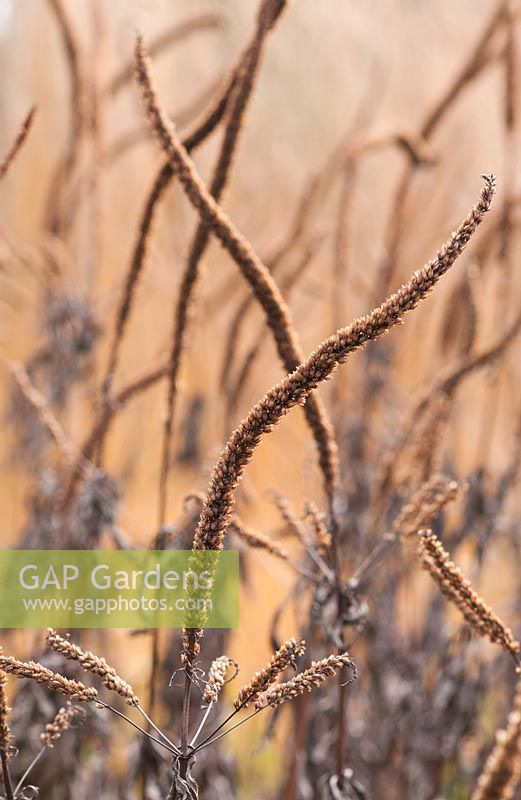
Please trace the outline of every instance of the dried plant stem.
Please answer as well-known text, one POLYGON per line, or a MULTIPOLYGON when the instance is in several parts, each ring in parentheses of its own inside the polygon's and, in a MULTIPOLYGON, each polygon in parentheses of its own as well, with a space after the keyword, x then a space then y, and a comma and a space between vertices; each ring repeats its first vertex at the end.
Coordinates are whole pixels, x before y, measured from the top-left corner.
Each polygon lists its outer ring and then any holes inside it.
MULTIPOLYGON (((155 742, 175 755, 179 755, 180 751, 175 745, 171 746, 164 741, 158 739, 151 734, 128 717, 109 704, 97 698, 96 705, 106 709, 110 711, 125 721, 144 735, 151 740, 155 742)), ((162 739, 166 738, 162 733, 162 739)))
MULTIPOLYGON (((412 138, 401 130, 353 141, 350 135, 337 146, 324 167, 307 181, 301 195, 289 230, 283 241, 266 262, 270 272, 274 277, 290 253, 300 244, 319 205, 325 199, 325 195, 335 184, 335 179, 339 171, 355 168, 359 159, 376 150, 391 146, 397 146, 416 162, 421 163, 432 161, 432 155, 425 142, 412 138)), ((238 307, 230 326, 227 335, 220 378, 220 389, 226 389, 234 361, 242 327, 255 298, 250 293, 238 307)), ((214 301, 217 307, 228 297, 233 289, 233 284, 227 284, 214 301)))
MULTIPOLYGON (((262 306, 276 343, 279 355, 287 371, 292 371, 300 364, 302 356, 297 336, 292 323, 290 313, 277 286, 263 263, 206 189, 185 150, 179 141, 169 120, 160 107, 152 80, 148 58, 142 40, 138 39, 136 47, 136 64, 137 78, 142 90, 144 103, 152 126, 169 158, 173 168, 189 199, 201 216, 202 221, 210 228, 241 269, 262 306)), ((338 461, 333 431, 322 404, 315 398, 310 398, 305 407, 305 412, 319 450, 319 459, 325 482, 326 492, 332 502, 338 477, 338 461)))
MULTIPOLYGON (((519 313, 510 326, 491 346, 474 355, 466 356, 450 367, 429 387, 421 393, 410 409, 396 441, 390 451, 386 454, 380 475, 375 483, 374 500, 377 504, 379 499, 385 497, 393 481, 396 465, 401 454, 407 442, 412 440, 412 434, 424 414, 430 407, 432 403, 440 401, 444 403, 444 398, 450 400, 462 382, 477 371, 493 364, 497 359, 501 358, 510 345, 514 342, 521 331, 521 313, 519 313)), ((444 414, 448 413, 446 405, 444 414)))
MULTIPOLYGON (((168 474, 177 394, 178 377, 192 302, 200 276, 200 265, 211 236, 211 229, 203 218, 197 227, 179 289, 174 315, 166 411, 160 472, 159 489, 158 526, 164 525, 167 503, 168 474)), ((272 0, 261 0, 254 37, 246 52, 238 79, 229 101, 228 117, 220 152, 209 188, 210 195, 219 203, 227 185, 239 142, 239 138, 255 85, 268 34, 274 23, 274 13, 278 16, 285 3, 272 0)))
MULTIPOLYGON (((225 76, 222 74, 213 80, 190 101, 170 113, 176 127, 183 128, 194 121, 213 98, 222 86, 225 76)), ((137 145, 151 139, 150 126, 145 122, 121 134, 113 140, 107 150, 107 162, 112 169, 119 160, 137 145)))
MULTIPOLYGON (((429 141, 448 112, 465 88, 480 75, 490 62, 490 55, 487 48, 504 19, 506 10, 506 0, 500 0, 492 16, 462 67, 446 90, 427 112, 419 128, 419 134, 423 140, 429 141)), ((380 277, 377 283, 378 289, 387 292, 394 279, 398 260, 399 250, 406 228, 407 206, 410 190, 417 166, 413 161, 408 160, 405 167, 392 204, 392 211, 389 222, 385 251, 386 255, 380 271, 380 277)))
POLYGON ((211 712, 214 705, 214 701, 210 701, 210 702, 204 713, 195 733, 190 742, 189 747, 194 750, 197 741, 209 717, 211 712))
MULTIPOLYGON (((4 671, 0 671, 0 751, 4 751, 8 754, 11 740, 11 735, 8 722, 8 718, 11 711, 7 699, 7 676, 4 671)), ((2 655, 2 650, 0 646, 0 655, 2 655)))
MULTIPOLYGON (((193 34, 206 30, 214 30, 223 26, 224 20, 221 14, 207 11, 176 23, 162 32, 156 37, 151 40, 149 48, 151 57, 156 57, 174 45, 183 42, 193 34)), ((109 97, 113 97, 132 81, 133 73, 133 61, 129 60, 110 80, 103 92, 109 97)))
MULTIPOLYGON (((14 794, 11 779, 9 765, 9 758, 11 735, 8 723, 8 716, 11 710, 8 705, 6 688, 7 682, 7 677, 5 672, 0 669, 0 755, 5 793, 6 793, 6 800, 14 800, 14 794)), ((2 650, 0 646, 0 655, 2 655, 2 650)))
MULTIPOLYGON (((137 237, 117 314, 107 366, 103 383, 104 393, 108 395, 117 365, 121 344, 129 319, 139 278, 144 268, 150 244, 158 204, 176 173, 168 160, 161 168, 153 182, 142 213, 137 237)), ((237 84, 245 56, 243 54, 225 80, 220 93, 203 120, 183 140, 183 146, 189 154, 203 143, 217 127, 225 115, 233 92, 237 84)))
POLYGON ((128 402, 154 386, 168 374, 168 364, 161 364, 160 366, 149 369, 137 378, 132 380, 121 388, 103 407, 97 416, 91 429, 80 448, 77 458, 72 466, 65 482, 65 488, 63 494, 63 507, 67 508, 72 501, 77 484, 82 472, 83 464, 93 458, 96 451, 106 436, 114 417, 128 402))
POLYGON ((176 745, 171 741, 169 737, 164 734, 164 733, 154 722, 141 706, 142 705, 138 705, 137 709, 141 714, 149 726, 155 730, 161 737, 162 739, 175 749, 178 749, 176 745))
POLYGON ((105 99, 101 91, 101 82, 106 60, 108 26, 103 0, 91 0, 91 14, 95 43, 90 59, 89 92, 89 128, 92 152, 90 173, 87 179, 87 188, 89 199, 89 247, 85 257, 86 284, 88 295, 92 296, 96 283, 97 273, 102 257, 105 208, 105 197, 104 188, 106 148, 106 106, 105 99))
POLYGON ((44 428, 54 441, 66 463, 70 463, 74 461, 77 455, 76 449, 64 431, 41 392, 35 387, 23 365, 17 362, 9 362, 8 366, 10 373, 17 384, 23 396, 33 409, 44 428))
POLYGON ((416 307, 457 259, 489 208, 495 191, 493 179, 487 177, 480 200, 450 239, 433 260, 414 274, 408 283, 369 314, 337 332, 318 347, 311 357, 265 395, 231 436, 214 469, 194 538, 194 549, 222 549, 225 530, 229 524, 234 506, 234 491, 261 438, 270 431, 290 409, 306 400, 312 390, 321 382, 329 377, 339 364, 343 363, 350 354, 368 342, 376 339, 399 322, 405 314, 416 307))
POLYGON ((36 755, 31 762, 27 768, 18 782, 14 790, 14 797, 18 797, 19 793, 30 774, 37 765, 47 750, 47 746, 44 745, 36 755))
POLYGON ((214 735, 218 732, 217 731, 207 740, 202 743, 194 749, 194 753, 196 753, 219 740, 257 715, 262 709, 256 709, 247 716, 218 735, 214 735))
POLYGON ((4 789, 6 794, 6 800, 14 800, 15 798, 9 767, 7 754, 4 750, 0 750, 0 756, 2 767, 2 772, 4 785, 4 789))
POLYGON ((33 106, 24 119, 20 127, 12 144, 4 158, 0 163, 0 180, 2 180, 8 172, 19 151, 23 145, 28 135, 33 122, 37 107, 33 106))
POLYGON ((61 216, 63 209, 63 191, 67 181, 73 175, 86 125, 86 100, 88 96, 84 71, 84 58, 76 32, 64 6, 63 0, 48 0, 50 6, 58 23, 65 51, 69 73, 71 98, 72 120, 67 149, 65 154, 58 164, 48 191, 47 213, 45 223, 45 227, 52 233, 56 235, 60 232, 61 216))
POLYGON ((519 783, 521 776, 521 687, 518 682, 514 698, 513 707, 508 717, 507 723, 505 728, 497 732, 495 746, 486 761, 483 770, 478 779, 474 790, 471 795, 471 800, 511 800, 519 783))
POLYGON ((229 530, 241 539, 250 547, 257 549, 261 549, 269 553, 279 559, 288 562, 289 560, 289 554, 278 542, 256 531, 254 531, 244 523, 236 516, 230 525, 229 530))
MULTIPOLYGON (((59 421, 50 407, 45 397, 34 385, 25 368, 17 362, 12 362, 7 364, 10 371, 25 399, 31 406, 43 427, 56 444, 61 458, 66 466, 73 465, 72 469, 77 470, 79 475, 89 478, 95 473, 94 465, 79 451, 63 429, 59 421)), ((63 499, 63 510, 68 505, 63 499)))
MULTIPOLYGON (((242 363, 238 368, 235 381, 230 381, 226 394, 227 398, 226 417, 230 421, 238 406, 249 377, 265 339, 264 323, 257 337, 244 356, 242 363)), ((289 295, 312 262, 317 250, 324 240, 323 236, 314 237, 305 248, 302 256, 293 270, 281 280, 281 290, 285 298, 289 299, 289 295)))

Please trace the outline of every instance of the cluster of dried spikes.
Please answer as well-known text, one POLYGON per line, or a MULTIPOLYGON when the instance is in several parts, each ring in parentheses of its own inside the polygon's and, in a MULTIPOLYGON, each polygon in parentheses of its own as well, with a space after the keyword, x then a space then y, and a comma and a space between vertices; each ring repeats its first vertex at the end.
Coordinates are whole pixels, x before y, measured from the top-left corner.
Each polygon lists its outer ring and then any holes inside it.
POLYGON ((271 430, 291 408, 304 401, 318 384, 330 377, 338 365, 343 363, 350 354, 368 342, 376 339, 400 321, 406 313, 415 308, 453 264, 490 207, 495 191, 495 180, 487 175, 480 200, 436 257, 421 269, 415 272, 409 282, 368 315, 357 320, 322 343, 304 363, 271 390, 254 407, 232 435, 213 470, 207 494, 194 539, 195 549, 221 549, 225 530, 228 526, 234 506, 234 491, 261 438, 271 430))
MULTIPOLYGON (((224 451, 214 473, 196 536, 198 547, 220 547, 233 509, 233 490, 258 441, 294 405, 305 402, 312 389, 327 378, 348 353, 380 335, 397 322, 404 313, 414 307, 455 260, 490 204, 494 186, 492 178, 485 177, 486 184, 481 201, 444 249, 399 292, 372 313, 337 334, 321 346, 306 363, 288 368, 289 361, 300 361, 283 305, 278 308, 271 321, 282 358, 292 375, 265 397, 248 418, 251 427, 241 427, 233 446, 239 446, 239 463, 235 466, 224 451)), ((213 230, 245 270, 262 270, 255 253, 245 251, 239 233, 216 204, 212 207, 197 174, 162 114, 149 77, 143 47, 138 45, 138 73, 150 117, 169 160, 167 165, 170 176, 177 172, 188 194, 201 216, 203 231, 213 230)), ((421 533, 419 549, 420 560, 447 596, 458 606, 469 623, 481 634, 498 643, 518 661, 520 648, 510 631, 472 589, 433 534, 421 533)), ((253 702, 257 710, 298 697, 348 666, 356 677, 355 665, 347 654, 329 657, 312 663, 308 669, 286 682, 277 682, 280 675, 304 649, 304 643, 290 640, 275 655, 270 663, 240 694, 246 693, 246 699, 235 708, 242 708, 253 702), (284 658, 293 648, 293 658, 284 658)), ((519 703, 517 699, 505 731, 499 735, 496 747, 487 763, 473 800, 511 797, 519 776, 520 754, 519 748, 520 730, 519 703)), ((411 538, 457 495, 458 485, 436 475, 424 483, 403 508, 394 524, 395 533, 411 538)), ((100 677, 107 688, 117 692, 132 706, 140 702, 132 689, 105 660, 85 651, 51 631, 48 640, 53 649, 100 677)), ((53 686, 60 677, 34 662, 19 662, 14 659, 1 659, 17 677, 30 677, 80 700, 87 699, 53 686)), ((315 416, 315 433, 321 454, 321 462, 330 484, 334 484, 334 440, 328 441, 327 422, 315 416)), ((211 666, 204 694, 206 702, 215 703, 226 680, 227 670, 236 663, 222 655, 211 666)), ((47 727, 42 739, 49 746, 69 727, 73 718, 72 706, 66 704, 47 727)), ((314 532, 316 549, 326 553, 331 544, 331 538, 318 511, 311 507, 307 515, 314 532)), ((288 555, 260 535, 244 530, 236 519, 229 525, 252 546, 262 547, 283 559, 288 555)), ((1 672, 0 689, 1 742, 8 741, 9 733, 6 721, 5 675, 1 672)), ((286 3, 268 0, 262 7, 275 18, 286 3)), ((23 127, 13 153, 19 148, 27 132, 23 127)), ((265 304, 274 300, 267 285, 265 304)), ((81 684, 64 678, 69 684, 89 690, 81 684)), ((52 418, 46 427, 52 431, 52 418)))
POLYGON ((485 183, 480 200, 447 243, 430 262, 412 276, 411 280, 370 314, 357 320, 325 341, 306 362, 301 363, 298 347, 293 341, 286 307, 269 273, 249 244, 206 189, 187 153, 177 136, 167 114, 162 109, 151 76, 150 65, 142 39, 138 38, 136 49, 136 77, 141 88, 145 107, 153 129, 189 199, 205 223, 244 271, 265 310, 282 358, 291 374, 271 391, 258 403, 231 437, 213 472, 210 485, 194 539, 195 549, 222 549, 222 541, 234 507, 234 490, 261 437, 269 432, 292 407, 307 400, 312 391, 357 349, 380 336, 400 321, 404 314, 415 308, 456 260, 490 207, 495 191, 494 176, 484 176, 485 183))

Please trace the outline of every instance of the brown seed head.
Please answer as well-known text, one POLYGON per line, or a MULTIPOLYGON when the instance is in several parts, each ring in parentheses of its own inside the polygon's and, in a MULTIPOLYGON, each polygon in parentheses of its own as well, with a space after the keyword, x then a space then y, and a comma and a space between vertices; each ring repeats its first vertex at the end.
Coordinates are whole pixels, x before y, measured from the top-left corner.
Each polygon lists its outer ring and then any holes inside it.
POLYGON ((67 638, 62 637, 52 629, 48 629, 46 639, 49 647, 69 660, 77 661, 84 671, 95 674, 100 677, 106 688, 119 694, 128 705, 139 706, 139 699, 130 685, 119 676, 114 668, 107 663, 105 659, 96 655, 90 651, 85 651, 73 643, 67 638))
POLYGON ((211 665, 208 674, 208 680, 203 693, 203 700, 208 703, 217 701, 219 695, 226 681, 226 676, 230 667, 235 667, 235 676, 238 671, 238 665, 235 660, 224 655, 215 659, 211 665))
POLYGON ((305 640, 292 638, 283 644, 272 657, 270 661, 261 671, 256 673, 250 682, 240 690, 234 702, 235 709, 246 707, 252 702, 263 692, 265 692, 284 670, 289 666, 295 666, 296 659, 304 654, 305 650, 305 640))
POLYGON ((488 637, 493 643, 497 643, 519 663, 519 657, 521 646, 514 637, 512 632, 473 589, 471 585, 462 572, 451 560, 437 536, 430 531, 421 531, 419 537, 418 554, 422 567, 429 573, 445 596, 458 607, 467 622, 479 635, 488 637))
POLYGON ((72 699, 82 702, 98 701, 98 691, 93 687, 88 687, 78 681, 72 680, 50 670, 37 662, 32 661, 23 662, 9 656, 2 656, 0 658, 0 669, 21 679, 29 679, 46 685, 54 691, 67 695, 72 699))
POLYGON ((44 732, 41 734, 40 739, 47 747, 51 748, 55 745, 53 743, 60 738, 63 733, 73 727, 75 727, 83 721, 84 716, 81 709, 67 702, 67 704, 59 709, 51 723, 46 724, 44 732))
POLYGON ((393 525, 393 530, 398 534, 404 537, 415 536, 420 530, 425 528, 441 511, 446 505, 456 499, 461 489, 460 485, 442 475, 435 475, 421 485, 409 501, 401 509, 393 525))
POLYGON ((259 696, 255 702, 255 708, 260 709, 268 706, 275 707, 288 700, 297 698, 306 692, 310 692, 315 688, 319 686, 327 679, 336 675, 338 671, 345 667, 350 668, 353 674, 352 681, 357 677, 356 666, 347 653, 340 655, 332 655, 322 660, 311 663, 310 667, 287 682, 274 684, 259 696))

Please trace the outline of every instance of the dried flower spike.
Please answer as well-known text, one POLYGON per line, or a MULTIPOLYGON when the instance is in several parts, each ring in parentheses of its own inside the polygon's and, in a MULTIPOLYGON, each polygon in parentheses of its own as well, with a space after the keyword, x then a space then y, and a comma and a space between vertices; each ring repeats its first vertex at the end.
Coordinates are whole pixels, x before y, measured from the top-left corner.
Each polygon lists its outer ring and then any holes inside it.
POLYGON ((352 682, 357 677, 356 666, 347 653, 340 655, 332 655, 319 661, 311 663, 310 667, 287 682, 273 684, 269 689, 258 696, 255 702, 255 707, 259 710, 268 706, 275 707, 288 700, 297 698, 306 692, 310 692, 329 678, 335 676, 339 670, 345 667, 351 668, 353 675, 352 682))
MULTIPOLYGON (((193 207, 198 211, 202 223, 210 229, 240 268, 264 311, 267 323, 272 332, 280 359, 288 373, 296 369, 303 359, 300 344, 292 320, 290 311, 277 285, 271 275, 248 241, 238 230, 206 188, 187 152, 179 140, 169 119, 161 107, 151 74, 150 64, 143 41, 139 36, 135 48, 136 66, 136 79, 141 89, 145 107, 151 126, 170 162, 171 166, 193 207)), ((312 433, 316 442, 327 495, 332 501, 338 481, 338 454, 332 426, 319 397, 311 397, 304 410, 312 433)))
POLYGON ((221 691, 226 681, 226 675, 231 666, 235 668, 235 677, 238 671, 238 665, 235 660, 224 655, 215 659, 211 665, 208 674, 208 680, 203 693, 203 700, 208 703, 216 702, 221 691))
POLYGON ((470 626, 480 635, 488 637, 493 643, 497 643, 519 663, 520 644, 514 637, 512 632, 473 589, 470 583, 465 577, 461 570, 454 565, 437 536, 430 531, 421 531, 419 540, 418 553, 422 567, 428 571, 446 597, 457 606, 470 626))
POLYGON ((306 401, 310 393, 323 381, 329 378, 339 364, 343 364, 351 353, 379 337, 402 320, 404 315, 415 308, 430 292, 438 281, 452 266, 490 207, 495 191, 495 179, 490 175, 485 181, 480 200, 436 257, 414 273, 410 280, 369 314, 356 320, 349 326, 338 331, 322 343, 307 360, 267 393, 252 409, 230 438, 213 469, 207 494, 194 538, 194 549, 222 549, 224 536, 234 507, 234 491, 259 442, 293 407, 306 401))
POLYGON ((83 720, 84 716, 80 708, 67 702, 67 704, 59 709, 52 721, 46 724, 45 729, 40 738, 44 745, 50 748, 54 747, 54 742, 60 738, 63 733, 72 727, 76 727, 79 721, 80 725, 83 720))
POLYGON ((324 555, 330 549, 332 542, 332 538, 326 527, 324 514, 320 512, 315 503, 308 501, 305 506, 306 518, 309 522, 313 532, 313 539, 315 548, 319 554, 324 555))
MULTIPOLYGON (((11 734, 7 720, 11 710, 8 704, 6 688, 7 686, 7 676, 4 671, 0 671, 0 751, 7 755, 10 749, 11 734)), ((2 650, 0 647, 0 657, 2 654, 2 650)))
POLYGON ((506 728, 497 731, 495 745, 487 759, 471 796, 471 800, 511 800, 518 785, 521 777, 521 686, 518 682, 512 710, 508 717, 506 728))
POLYGON ((435 475, 420 486, 409 501, 401 509, 393 525, 393 530, 398 534, 404 537, 410 537, 416 535, 420 530, 425 528, 441 511, 446 505, 456 499, 461 488, 458 483, 440 475, 435 475))
POLYGON ((46 685, 52 690, 66 695, 79 702, 90 702, 98 700, 98 691, 93 687, 88 687, 78 681, 72 680, 50 670, 39 663, 32 661, 22 662, 13 657, 1 655, 0 660, 0 669, 21 679, 25 678, 46 685))
POLYGON ((289 666, 295 666, 295 660, 304 654, 305 650, 305 641, 292 638, 283 644, 272 657, 268 665, 259 672, 257 672, 249 683, 240 690, 234 702, 234 707, 237 709, 246 707, 257 698, 260 694, 268 689, 285 669, 289 666))
POLYGON ((277 542, 258 532, 254 531, 243 523, 236 516, 229 526, 229 530, 240 538, 250 547, 256 549, 261 549, 282 560, 288 561, 288 552, 277 542))
POLYGON ((98 675, 107 689, 114 691, 122 697, 128 705, 139 706, 139 699, 130 685, 119 676, 114 668, 107 663, 105 659, 96 655, 92 652, 83 650, 68 639, 61 636, 52 629, 48 629, 46 640, 50 648, 59 653, 69 660, 78 662, 83 670, 98 675))

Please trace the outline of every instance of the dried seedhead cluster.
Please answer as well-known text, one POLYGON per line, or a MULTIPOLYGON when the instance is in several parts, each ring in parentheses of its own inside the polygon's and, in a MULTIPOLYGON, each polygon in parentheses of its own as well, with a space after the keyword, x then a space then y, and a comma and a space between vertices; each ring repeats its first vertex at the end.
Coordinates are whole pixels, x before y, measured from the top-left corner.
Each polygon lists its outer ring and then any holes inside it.
MULTIPOLYGON (((178 47, 184 85, 191 90, 191 40, 220 37, 231 21, 211 7, 165 24, 156 38, 139 35, 122 60, 111 48, 116 7, 104 0, 90 3, 46 0, 65 57, 60 75, 69 99, 68 123, 45 189, 37 231, 29 239, 16 218, 0 227, 0 298, 18 314, 35 312, 36 335, 15 336, 6 365, 9 488, 20 479, 28 497, 17 547, 25 549, 190 549, 192 562, 204 551, 240 550, 244 600, 240 635, 188 621, 185 630, 54 631, 33 639, 22 661, 20 637, 3 630, 0 652, 0 798, 8 800, 91 798, 116 800, 232 800, 240 796, 287 800, 461 800, 512 800, 521 787, 521 620, 519 486, 521 474, 521 409, 515 392, 521 323, 517 264, 521 255, 521 226, 518 166, 521 145, 520 0, 497 0, 490 17, 460 62, 435 98, 421 85, 426 110, 386 130, 374 124, 388 64, 376 64, 347 130, 332 148, 320 133, 321 164, 304 176, 305 157, 298 153, 299 193, 292 214, 283 206, 290 163, 253 164, 277 172, 265 198, 248 170, 256 142, 254 130, 237 169, 248 117, 269 107, 254 101, 268 51, 302 33, 299 2, 256 0, 250 33, 225 73, 173 110, 166 105, 167 83, 156 62, 178 47), (138 148, 149 158, 141 204, 127 254, 128 214, 122 229, 113 185, 138 148), (467 115, 477 97, 480 124, 465 117, 465 128, 478 138, 489 116, 496 125, 485 150, 464 163, 452 112, 461 106, 467 115), (480 172, 492 146, 501 181, 480 172), (171 308, 162 283, 169 270, 177 277, 171 308), (113 124, 120 110, 137 117, 126 131, 113 124), (239 664, 252 663, 252 676, 236 688, 239 664), (239 727, 245 736, 236 752, 226 745, 239 727), (156 248, 156 233, 165 227, 170 238, 156 248), (117 275, 110 271, 122 256, 129 262, 117 275), (149 364, 149 340, 162 356, 149 364)), ((11 135, 0 161, 1 192, 22 183, 32 146, 43 148, 46 112, 32 108, 11 135)), ((335 132, 328 92, 321 91, 319 131, 335 132)), ((284 123, 275 105, 266 123, 272 145, 284 123)), ((339 3, 334 24, 351 19, 352 9, 339 3)), ((319 30, 323 11, 313 3, 313 27, 319 30)))

